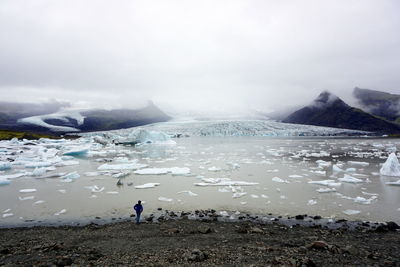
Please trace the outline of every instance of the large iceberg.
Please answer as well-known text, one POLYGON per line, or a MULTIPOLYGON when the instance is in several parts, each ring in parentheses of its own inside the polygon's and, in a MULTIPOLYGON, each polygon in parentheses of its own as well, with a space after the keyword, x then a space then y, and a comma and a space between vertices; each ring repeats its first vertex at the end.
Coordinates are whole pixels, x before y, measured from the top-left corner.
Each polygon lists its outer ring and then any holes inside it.
POLYGON ((397 157, 395 153, 391 153, 384 164, 380 170, 380 174, 382 175, 389 176, 400 176, 400 164, 397 157))
POLYGON ((116 143, 125 144, 176 144, 176 142, 172 140, 171 140, 170 136, 162 132, 158 131, 151 131, 140 128, 134 130, 129 133, 127 137, 119 138, 116 141, 116 143))

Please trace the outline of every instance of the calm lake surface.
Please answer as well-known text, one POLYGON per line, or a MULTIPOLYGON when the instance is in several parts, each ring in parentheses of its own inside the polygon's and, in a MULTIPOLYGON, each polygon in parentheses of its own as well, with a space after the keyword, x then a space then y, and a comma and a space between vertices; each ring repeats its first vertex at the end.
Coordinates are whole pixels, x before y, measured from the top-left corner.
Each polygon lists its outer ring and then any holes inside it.
MULTIPOLYGON (((389 152, 400 146, 400 139, 344 138, 308 138, 234 137, 191 137, 174 139, 177 145, 144 145, 137 147, 112 145, 98 149, 97 153, 77 159, 79 165, 58 167, 46 174, 77 171, 80 177, 69 182, 59 178, 50 178, 40 179, 28 176, 13 179, 9 185, 0 186, 0 225, 4 226, 13 224, 78 222, 91 221, 98 217, 105 220, 128 218, 136 201, 140 199, 144 202, 145 214, 149 214, 158 208, 178 211, 213 208, 219 211, 236 211, 260 214, 292 215, 305 214, 354 220, 391 221, 400 222, 400 186, 387 185, 386 182, 394 182, 400 178, 380 176, 379 171, 389 152), (190 174, 178 175, 166 174, 154 175, 142 175, 132 172, 121 179, 112 177, 109 173, 99 173, 98 167, 111 160, 109 164, 134 159, 153 168, 177 167, 190 169, 190 174), (258 183, 253 185, 233 186, 213 186, 207 178, 226 178, 236 181, 258 183), (339 178, 343 178, 346 174, 362 181, 357 183, 340 182, 339 178), (157 187, 144 189, 134 188, 147 183, 159 183, 157 187), (327 186, 309 183, 309 181, 334 180, 327 186), (21 193, 22 189, 37 189, 33 192, 21 193), (334 164, 344 171, 333 171, 334 164), (209 186, 198 186, 194 184, 205 182, 209 186), (122 185, 117 185, 118 179, 122 185), (318 191, 333 191, 323 193, 318 191)), ((18 166, 11 170, 3 171, 2 175, 18 172, 18 166)))

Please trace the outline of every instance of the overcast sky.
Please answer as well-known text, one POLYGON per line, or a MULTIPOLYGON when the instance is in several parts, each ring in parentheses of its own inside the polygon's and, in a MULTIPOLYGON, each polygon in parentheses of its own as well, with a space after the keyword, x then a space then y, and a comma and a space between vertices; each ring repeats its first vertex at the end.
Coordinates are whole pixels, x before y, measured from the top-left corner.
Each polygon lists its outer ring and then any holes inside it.
POLYGON ((400 94, 400 1, 378 0, 287 1, 183 0, 137 1, 63 0, 0 0, 0 86, 1 100, 40 101, 52 98, 74 102, 77 106, 134 107, 149 99, 162 106, 180 109, 239 110, 243 108, 266 110, 309 102, 323 90, 328 90, 347 100, 355 86, 400 94))

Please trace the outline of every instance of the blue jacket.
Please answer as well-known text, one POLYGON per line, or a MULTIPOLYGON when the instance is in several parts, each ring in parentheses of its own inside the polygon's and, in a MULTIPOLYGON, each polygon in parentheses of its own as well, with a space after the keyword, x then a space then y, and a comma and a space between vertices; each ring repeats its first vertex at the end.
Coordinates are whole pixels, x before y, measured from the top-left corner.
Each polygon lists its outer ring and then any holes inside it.
POLYGON ((137 204, 133 207, 134 209, 137 213, 141 213, 143 210, 143 206, 141 204, 137 204))

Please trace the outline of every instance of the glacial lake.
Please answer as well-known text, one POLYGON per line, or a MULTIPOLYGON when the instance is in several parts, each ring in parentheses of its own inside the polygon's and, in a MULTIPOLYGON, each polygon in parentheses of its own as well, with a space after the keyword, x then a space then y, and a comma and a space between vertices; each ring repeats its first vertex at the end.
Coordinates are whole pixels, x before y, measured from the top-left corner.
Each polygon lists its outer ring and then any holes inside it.
POLYGON ((106 221, 126 219, 133 213, 132 207, 140 198, 144 203, 144 214, 148 215, 158 208, 177 211, 188 211, 211 208, 220 211, 260 214, 291 215, 304 214, 355 220, 400 222, 400 186, 385 183, 399 181, 399 177, 380 176, 379 172, 389 153, 400 146, 400 140, 383 138, 292 137, 288 138, 260 137, 189 137, 173 139, 177 145, 157 145, 127 146, 110 144, 106 146, 95 145, 84 138, 63 143, 35 144, 28 142, 23 143, 1 142, 2 159, 17 157, 20 149, 29 154, 32 162, 42 160, 35 156, 38 150, 49 159, 54 158, 59 149, 69 143, 82 146, 91 145, 88 155, 79 157, 65 157, 61 159, 72 164, 55 164, 48 169, 45 175, 32 175, 33 169, 17 163, 11 168, 0 173, 2 177, 26 171, 32 172, 17 178, 9 179, 10 183, 0 186, 0 226, 38 224, 90 222, 99 218, 106 221), (127 163, 146 164, 153 171, 167 172, 166 168, 178 167, 178 173, 183 170, 183 174, 135 174, 135 169, 123 170, 123 178, 116 178, 122 171, 102 171, 97 168, 105 164, 127 163), (76 173, 72 179, 62 179, 61 173, 76 173), (151 183, 158 183, 152 188, 139 189, 135 187, 151 183), (55 174, 55 178, 44 178, 55 174), (344 177, 357 179, 348 181, 344 177))

